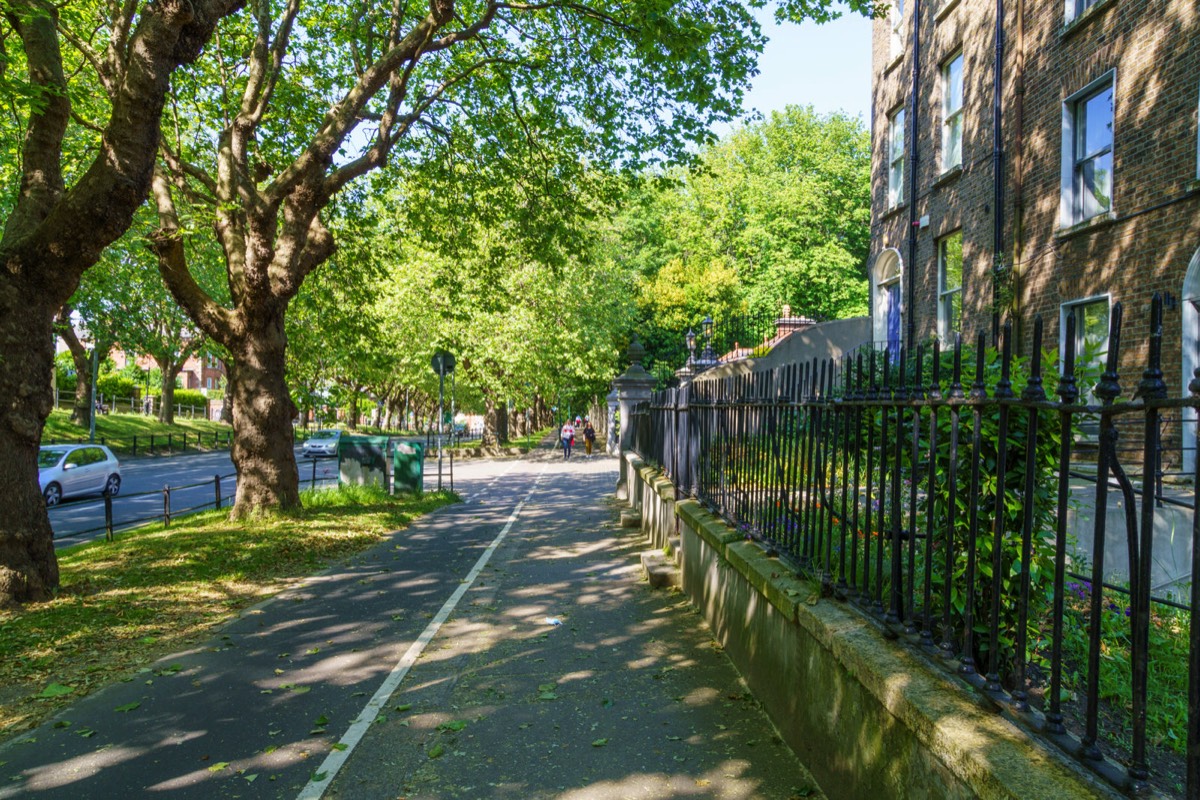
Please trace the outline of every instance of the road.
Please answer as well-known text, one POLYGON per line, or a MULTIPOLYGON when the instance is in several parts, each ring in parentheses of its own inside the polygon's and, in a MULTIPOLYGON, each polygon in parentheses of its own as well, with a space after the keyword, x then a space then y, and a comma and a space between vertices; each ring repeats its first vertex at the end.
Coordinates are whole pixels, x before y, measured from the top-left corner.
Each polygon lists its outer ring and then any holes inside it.
MULTIPOLYGON (((223 505, 230 503, 236 488, 235 469, 228 450, 206 453, 195 453, 161 457, 133 458, 121 460, 122 485, 120 494, 112 500, 114 529, 123 529, 155 519, 162 520, 164 511, 163 487, 171 486, 170 505, 172 516, 178 516, 194 509, 215 507, 218 477, 223 505)), ((64 547, 104 535, 104 502, 102 497, 96 496, 65 502, 48 510, 56 547, 64 547)), ((337 479, 337 459, 301 459, 297 450, 302 488, 337 479)))

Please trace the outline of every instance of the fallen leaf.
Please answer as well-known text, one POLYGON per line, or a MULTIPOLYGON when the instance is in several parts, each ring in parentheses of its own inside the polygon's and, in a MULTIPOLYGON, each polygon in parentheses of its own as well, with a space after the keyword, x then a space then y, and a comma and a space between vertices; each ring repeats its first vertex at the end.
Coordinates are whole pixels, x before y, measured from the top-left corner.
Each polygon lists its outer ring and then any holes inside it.
POLYGON ((601 738, 592 741, 591 744, 594 747, 601 747, 606 746, 608 742, 608 738, 601 738))
POLYGON ((126 713, 136 709, 140 706, 140 702, 134 702, 125 705, 119 706, 114 709, 117 712, 122 713, 126 713))
POLYGON ((229 766, 229 762, 219 762, 208 767, 208 771, 213 772, 217 772, 222 771, 229 766))
POLYGON ((40 698, 53 698, 69 694, 75 691, 74 687, 56 683, 49 683, 37 697, 40 698))
POLYGON ((256 774, 252 774, 248 775, 243 775, 244 779, 249 783, 253 783, 257 779, 258 775, 256 774))
POLYGON ((437 743, 429 750, 428 757, 431 759, 435 759, 440 757, 444 754, 444 749, 441 743, 437 743))
POLYGON ((348 745, 344 743, 339 742, 335 743, 331 746, 333 750, 340 751, 344 751, 348 749, 348 745))

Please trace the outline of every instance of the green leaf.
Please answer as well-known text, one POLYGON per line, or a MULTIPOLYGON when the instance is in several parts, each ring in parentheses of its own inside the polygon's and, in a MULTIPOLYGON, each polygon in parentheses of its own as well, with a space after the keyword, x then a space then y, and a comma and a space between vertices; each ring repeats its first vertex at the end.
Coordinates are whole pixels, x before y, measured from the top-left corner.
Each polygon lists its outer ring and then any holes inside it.
POLYGON ((603 747, 607 745, 609 740, 606 738, 601 738, 592 741, 591 744, 594 747, 603 747))
POLYGON ((140 702, 135 702, 116 707, 114 710, 119 713, 126 713, 136 709, 140 706, 140 702))
POLYGON ((207 768, 209 772, 219 772, 224 770, 229 767, 229 762, 218 762, 207 768))
POLYGON ((49 683, 37 697, 40 698, 53 698, 73 693, 75 691, 74 687, 57 683, 49 683))
POLYGON ((428 758, 433 759, 440 758, 444 753, 444 746, 439 742, 434 745, 428 752, 428 758))
POLYGON ((344 751, 348 749, 348 745, 341 742, 331 744, 331 748, 336 751, 344 751))

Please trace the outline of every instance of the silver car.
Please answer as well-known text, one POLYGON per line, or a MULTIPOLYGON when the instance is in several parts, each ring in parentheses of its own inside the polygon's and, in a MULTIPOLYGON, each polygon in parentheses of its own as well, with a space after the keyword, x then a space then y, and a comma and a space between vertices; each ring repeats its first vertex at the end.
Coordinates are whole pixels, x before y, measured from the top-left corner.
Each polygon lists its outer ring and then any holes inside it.
POLYGON ((40 447, 38 464, 39 470, 39 483, 47 506, 54 506, 67 497, 98 493, 114 496, 120 492, 121 475, 118 461, 111 451, 103 445, 86 444, 82 445, 48 445, 40 447))
POLYGON ((301 447, 302 456, 311 458, 322 457, 333 457, 338 455, 338 447, 342 433, 340 429, 325 429, 314 431, 301 447))

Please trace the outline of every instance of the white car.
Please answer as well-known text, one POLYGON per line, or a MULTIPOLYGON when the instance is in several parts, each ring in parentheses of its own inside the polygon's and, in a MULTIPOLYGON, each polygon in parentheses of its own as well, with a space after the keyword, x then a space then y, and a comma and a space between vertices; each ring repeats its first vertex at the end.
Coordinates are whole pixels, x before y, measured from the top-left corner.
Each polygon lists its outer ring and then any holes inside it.
POLYGON ((302 456, 312 458, 338 456, 338 447, 342 433, 340 429, 324 429, 314 431, 301 447, 302 456))
POLYGON ((111 451, 103 445, 86 444, 82 445, 48 445, 40 447, 38 464, 39 470, 39 483, 47 506, 55 506, 66 497, 100 493, 111 496, 116 496, 120 492, 121 478, 119 463, 111 451))

